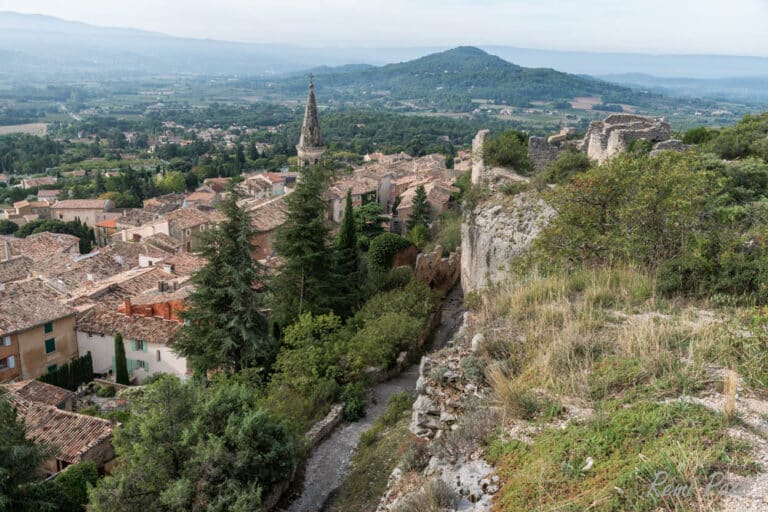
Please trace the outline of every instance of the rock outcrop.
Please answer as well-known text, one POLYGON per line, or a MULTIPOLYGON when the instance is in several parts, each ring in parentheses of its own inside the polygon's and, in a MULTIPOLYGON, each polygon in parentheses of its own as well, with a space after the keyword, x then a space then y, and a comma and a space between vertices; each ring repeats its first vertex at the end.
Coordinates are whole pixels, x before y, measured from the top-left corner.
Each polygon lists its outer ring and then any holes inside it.
POLYGON ((507 277, 510 261, 514 258, 522 255, 530 248, 533 241, 554 215, 555 211, 542 200, 538 193, 531 191, 525 191, 511 198, 502 194, 498 194, 477 206, 472 212, 468 212, 462 227, 461 277, 463 290, 465 294, 498 282, 507 277))
POLYGON ((616 154, 627 150, 632 141, 643 139, 656 143, 669 140, 671 136, 671 127, 665 120, 631 114, 612 114, 602 121, 592 121, 583 143, 583 148, 591 159, 602 163, 616 154))
POLYGON ((452 253, 447 257, 442 257, 443 249, 439 244, 432 252, 418 254, 416 258, 414 269, 414 277, 417 279, 430 285, 431 288, 439 290, 444 294, 448 292, 456 283, 459 278, 461 271, 460 263, 461 259, 460 250, 452 253))

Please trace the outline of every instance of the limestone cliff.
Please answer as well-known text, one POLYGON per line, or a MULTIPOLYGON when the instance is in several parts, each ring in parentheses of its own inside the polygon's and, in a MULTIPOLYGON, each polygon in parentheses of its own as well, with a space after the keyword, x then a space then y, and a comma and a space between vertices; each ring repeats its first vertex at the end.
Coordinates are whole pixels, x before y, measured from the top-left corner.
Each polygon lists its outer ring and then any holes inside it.
POLYGON ((543 201, 538 193, 531 191, 525 191, 510 198, 501 193, 495 195, 480 204, 471 212, 466 215, 462 228, 461 279, 464 292, 468 293, 498 282, 507 276, 510 260, 523 254, 529 249, 533 241, 554 215, 555 211, 543 201))

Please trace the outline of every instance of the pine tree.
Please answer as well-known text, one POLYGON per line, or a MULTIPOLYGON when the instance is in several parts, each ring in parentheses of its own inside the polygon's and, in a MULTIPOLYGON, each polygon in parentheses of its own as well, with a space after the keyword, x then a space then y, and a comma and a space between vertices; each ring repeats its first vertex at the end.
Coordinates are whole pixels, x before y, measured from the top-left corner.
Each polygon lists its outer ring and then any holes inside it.
POLYGON ((303 168, 301 177, 295 191, 286 198, 287 208, 287 222, 278 230, 275 247, 277 251, 285 260, 278 276, 274 278, 272 285, 274 318, 280 326, 287 326, 303 313, 324 314, 339 307, 339 296, 336 279, 332 267, 333 253, 327 242, 329 230, 325 220, 326 202, 323 197, 327 189, 330 176, 328 171, 319 165, 303 168))
POLYGON ((125 349, 121 333, 116 332, 114 336, 115 366, 115 382, 119 384, 128 385, 130 384, 129 374, 127 368, 127 362, 125 353, 125 349))
POLYGON ((411 229, 418 225, 428 227, 431 220, 431 208, 427 200, 427 196, 424 186, 420 185, 416 190, 413 200, 411 214, 407 224, 408 228, 411 229))
POLYGON ((254 239, 256 235, 250 214, 237 204, 238 196, 233 190, 220 206, 227 220, 203 234, 201 255, 207 259, 207 264, 192 276, 195 291, 187 298, 187 308, 182 314, 185 324, 174 343, 174 349, 186 358, 197 373, 202 374, 210 369, 222 368, 237 372, 245 368, 269 368, 276 353, 276 347, 269 335, 268 323, 262 311, 266 271, 254 258, 254 239))

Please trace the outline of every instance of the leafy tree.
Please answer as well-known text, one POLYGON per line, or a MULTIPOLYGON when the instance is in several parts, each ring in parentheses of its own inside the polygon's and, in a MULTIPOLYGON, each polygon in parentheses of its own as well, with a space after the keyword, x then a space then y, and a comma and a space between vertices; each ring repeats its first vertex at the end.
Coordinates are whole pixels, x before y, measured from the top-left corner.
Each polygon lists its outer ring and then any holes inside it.
POLYGON ((164 504, 166 494, 173 498, 174 487, 188 466, 192 451, 184 436, 186 429, 196 416, 197 390, 190 385, 181 383, 176 377, 164 376, 145 388, 131 404, 131 418, 113 434, 113 445, 120 464, 112 476, 105 477, 90 494, 90 502, 95 512, 124 512, 169 510, 164 504))
POLYGON ((410 230, 419 225, 423 226, 427 228, 431 221, 431 207, 427 200, 427 196, 424 185, 420 185, 416 190, 413 200, 411 214, 409 220, 407 221, 407 225, 410 230))
POLYGON ((11 235, 15 233, 19 228, 17 224, 9 220, 5 219, 0 221, 0 235, 11 235))
POLYGON ((114 336, 115 367, 115 382, 119 384, 128 385, 130 384, 130 379, 127 368, 127 363, 124 344, 121 332, 116 332, 114 336))
POLYGON ((392 265, 393 259, 398 252, 411 246, 413 244, 406 239, 396 234, 387 232, 380 235, 373 239, 370 245, 368 256, 369 263, 374 270, 383 271, 389 270, 392 265))
POLYGON ((183 193, 187 188, 185 176, 182 172, 176 171, 165 173, 162 178, 158 179, 157 184, 162 193, 183 193))
POLYGON ((688 251, 697 235, 707 232, 712 221, 716 199, 722 188, 722 179, 709 168, 710 163, 707 159, 672 153, 656 157, 621 155, 602 166, 575 177, 572 182, 554 191, 550 201, 558 213, 536 242, 550 254, 556 254, 578 261, 628 261, 653 265, 688 251))
POLYGON ((130 418, 114 436, 113 444, 121 463, 112 475, 103 479, 91 494, 91 504, 95 512, 109 511, 124 512, 139 510, 157 511, 176 510, 222 511, 227 510, 243 511, 258 510, 263 496, 277 483, 288 477, 296 462, 296 450, 293 438, 283 421, 276 420, 258 404, 256 391, 244 384, 223 379, 218 380, 208 387, 198 386, 193 380, 183 383, 173 376, 163 376, 147 387, 134 401, 130 418))
POLYGON ((88 488, 96 485, 99 477, 97 464, 89 461, 70 466, 55 478, 55 483, 61 490, 65 498, 65 502, 60 504, 59 509, 62 512, 80 512, 84 510, 88 500, 88 488))
POLYGON ((503 133, 486 141, 484 148, 483 148, 485 159, 489 165, 503 167, 511 168, 523 175, 529 175, 533 170, 533 164, 528 154, 527 137, 522 133, 510 130, 503 133))
MULTIPOLYGON (((370 202, 354 208, 354 217, 355 225, 358 236, 358 247, 363 250, 367 250, 372 239, 384 232, 383 224, 388 219, 383 216, 383 208, 378 202, 370 202)), ((401 199, 398 195, 397 200, 401 199)))
POLYGON ((718 132, 703 126, 686 131, 682 140, 685 144, 703 144, 717 137, 718 132))
POLYGON ((208 263, 191 277, 196 289, 186 300, 187 307, 182 314, 185 324, 173 345, 177 352, 186 357, 198 374, 217 368, 225 368, 237 372, 245 368, 257 368, 268 369, 274 358, 276 350, 275 344, 269 335, 268 323, 262 311, 266 271, 255 259, 253 241, 256 235, 250 214, 237 204, 237 195, 234 191, 219 205, 226 219, 216 227, 203 233, 201 253, 208 263))
POLYGON ((420 250, 423 250, 430 241, 430 236, 429 229, 425 225, 421 224, 417 224, 411 229, 409 231, 406 236, 407 239, 420 250))
POLYGON ((329 230, 325 220, 326 202, 323 197, 329 182, 329 172, 321 166, 313 166, 304 169, 295 191, 287 197, 287 222, 278 230, 275 246, 277 251, 285 260, 280 272, 272 281, 274 314, 279 325, 287 325, 305 312, 316 314, 323 314, 338 309, 338 282, 329 263, 332 259, 332 252, 327 242, 329 230))
POLYGON ((56 503, 49 497, 39 496, 31 491, 30 487, 38 480, 37 469, 44 459, 43 450, 33 442, 27 439, 24 423, 18 420, 16 412, 0 391, 0 510, 19 511, 23 512, 37 510, 52 509, 56 503))

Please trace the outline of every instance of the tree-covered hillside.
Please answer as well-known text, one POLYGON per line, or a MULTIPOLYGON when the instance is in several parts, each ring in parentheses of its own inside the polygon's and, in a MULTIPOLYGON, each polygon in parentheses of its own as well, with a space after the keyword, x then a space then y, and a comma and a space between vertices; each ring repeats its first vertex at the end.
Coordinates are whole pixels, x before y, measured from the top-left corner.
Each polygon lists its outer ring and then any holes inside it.
MULTIPOLYGON (((535 101, 554 101, 586 96, 601 96, 604 101, 634 103, 647 102, 649 95, 634 92, 630 89, 587 77, 559 72, 551 69, 523 68, 474 47, 459 47, 454 49, 425 56, 415 60, 378 67, 356 67, 333 70, 321 69, 323 87, 331 90, 330 95, 339 100, 355 98, 359 101, 373 100, 412 101, 417 105, 465 112, 474 108, 473 99, 492 100, 497 103, 524 107, 535 101)), ((296 75, 277 83, 291 93, 303 91, 306 87, 305 75, 296 75)))

